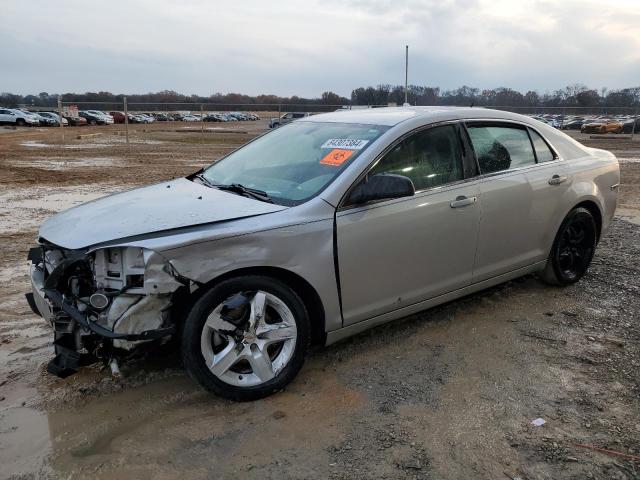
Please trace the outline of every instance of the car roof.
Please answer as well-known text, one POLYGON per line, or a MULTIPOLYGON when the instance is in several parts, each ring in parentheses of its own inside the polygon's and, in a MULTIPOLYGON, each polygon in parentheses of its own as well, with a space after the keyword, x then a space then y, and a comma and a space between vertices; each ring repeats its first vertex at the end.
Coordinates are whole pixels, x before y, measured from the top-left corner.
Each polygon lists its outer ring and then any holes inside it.
POLYGON ((374 125, 394 126, 409 119, 422 118, 425 123, 450 120, 461 118, 508 119, 521 121, 530 117, 509 112, 478 107, 419 106, 389 107, 346 110, 314 115, 297 120, 303 122, 331 122, 365 124, 374 125))

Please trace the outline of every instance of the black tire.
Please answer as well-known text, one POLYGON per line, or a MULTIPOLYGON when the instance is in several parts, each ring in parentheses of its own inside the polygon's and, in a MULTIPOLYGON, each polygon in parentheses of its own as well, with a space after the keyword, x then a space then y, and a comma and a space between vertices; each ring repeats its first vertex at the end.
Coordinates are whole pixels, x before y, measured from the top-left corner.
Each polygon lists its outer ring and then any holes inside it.
POLYGON ((90 125, 94 126, 97 125, 97 121, 93 119, 89 121, 90 125))
POLYGON ((19 117, 16 121, 17 126, 24 126, 26 125, 26 121, 24 119, 20 118, 19 117))
POLYGON ((206 389, 222 397, 238 401, 249 401, 263 398, 281 390, 292 381, 303 366, 310 342, 310 321, 306 307, 298 295, 288 285, 270 277, 253 275, 228 279, 218 284, 208 291, 196 302, 185 321, 182 333, 181 350, 183 362, 190 375, 206 389), (207 318, 214 309, 230 297, 236 293, 261 290, 276 296, 285 303, 292 313, 296 323, 297 333, 294 351, 288 363, 270 380, 258 385, 247 387, 235 386, 225 382, 212 373, 207 366, 201 348, 201 336, 207 318))
POLYGON ((581 279, 587 271, 594 255, 597 242, 597 229, 595 219, 589 210, 581 207, 572 210, 563 221, 556 236, 544 270, 541 274, 541 278, 550 285, 565 286, 575 283, 581 279))

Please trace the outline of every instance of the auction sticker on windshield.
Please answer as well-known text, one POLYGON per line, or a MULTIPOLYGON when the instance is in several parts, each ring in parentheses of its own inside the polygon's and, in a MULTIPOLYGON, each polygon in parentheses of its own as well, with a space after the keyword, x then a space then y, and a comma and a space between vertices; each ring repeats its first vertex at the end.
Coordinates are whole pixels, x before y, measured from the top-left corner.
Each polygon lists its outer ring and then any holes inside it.
POLYGON ((352 150, 335 149, 330 152, 325 157, 320 160, 320 163, 324 165, 335 166, 340 166, 355 152, 352 150))
POLYGON ((335 149, 342 149, 359 150, 365 147, 369 140, 351 139, 329 139, 320 147, 326 149, 330 148, 335 149))

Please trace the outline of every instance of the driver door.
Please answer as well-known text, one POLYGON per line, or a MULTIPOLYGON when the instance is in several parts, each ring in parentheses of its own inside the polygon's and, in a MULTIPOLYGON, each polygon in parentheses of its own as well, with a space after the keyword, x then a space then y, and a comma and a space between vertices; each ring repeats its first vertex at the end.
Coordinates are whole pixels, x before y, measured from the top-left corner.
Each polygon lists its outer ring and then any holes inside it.
POLYGON ((471 281, 479 225, 480 195, 474 167, 469 161, 456 124, 448 124, 424 129, 408 136, 398 143, 368 172, 369 176, 382 173, 408 176, 413 182, 416 192, 414 196, 377 201, 359 205, 344 205, 336 213, 337 254, 344 324, 349 325, 417 303, 469 285, 471 281))

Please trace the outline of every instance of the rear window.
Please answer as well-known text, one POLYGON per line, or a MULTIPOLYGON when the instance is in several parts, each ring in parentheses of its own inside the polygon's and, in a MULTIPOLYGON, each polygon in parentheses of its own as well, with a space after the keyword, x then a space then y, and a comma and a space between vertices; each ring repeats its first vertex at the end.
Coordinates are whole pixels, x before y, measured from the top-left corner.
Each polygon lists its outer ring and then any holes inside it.
POLYGON ((535 131, 530 129, 529 132, 531 136, 538 163, 542 163, 551 161, 555 160, 555 156, 548 146, 544 139, 535 131))

